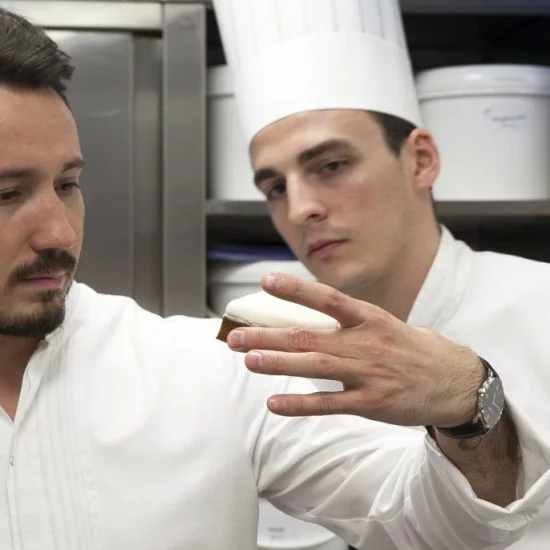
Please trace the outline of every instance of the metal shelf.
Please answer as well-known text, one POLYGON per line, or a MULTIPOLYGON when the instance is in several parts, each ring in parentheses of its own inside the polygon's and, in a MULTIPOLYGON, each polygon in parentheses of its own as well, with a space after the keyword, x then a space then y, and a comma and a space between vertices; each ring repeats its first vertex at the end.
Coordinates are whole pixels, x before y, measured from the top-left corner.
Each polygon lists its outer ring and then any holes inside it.
MULTIPOLYGON (((488 218, 492 219, 499 218, 531 218, 550 217, 550 201, 442 201, 436 202, 436 214, 442 218, 488 218)), ((264 217, 268 215, 266 202, 260 201, 230 201, 208 200, 206 210, 208 218, 219 217, 240 217, 244 218, 259 217, 264 217)))
POLYGON ((441 201, 436 203, 436 214, 442 218, 456 217, 465 218, 480 218, 489 219, 512 218, 533 218, 550 217, 550 201, 544 201, 441 201))
MULTIPOLYGON (((550 201, 489 201, 485 202, 469 201, 441 201, 436 204, 436 212, 438 219, 458 235, 472 235, 481 229, 504 234, 521 232, 528 230, 547 231, 550 226, 550 201)), ((260 201, 229 201, 209 200, 206 204, 207 240, 209 244, 224 242, 236 242, 254 244, 279 244, 283 241, 274 228, 268 215, 266 202, 260 201)))
POLYGON ((206 218, 207 242, 238 242, 272 244, 280 244, 281 238, 274 228, 268 215, 267 206, 264 201, 227 201, 209 200, 206 204, 206 218))
POLYGON ((467 14, 490 15, 550 15, 550 3, 546 0, 400 0, 403 13, 448 14, 467 14))

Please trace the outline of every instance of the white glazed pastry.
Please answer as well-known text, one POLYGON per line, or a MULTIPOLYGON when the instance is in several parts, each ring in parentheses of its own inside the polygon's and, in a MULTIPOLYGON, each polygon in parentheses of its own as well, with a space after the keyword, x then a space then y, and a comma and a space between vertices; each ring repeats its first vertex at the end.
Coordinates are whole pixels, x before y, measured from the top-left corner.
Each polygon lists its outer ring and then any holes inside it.
POLYGON ((263 291, 261 291, 230 301, 223 314, 221 328, 216 338, 225 341, 229 332, 235 328, 246 326, 259 326, 275 328, 296 327, 314 329, 334 329, 339 327, 338 322, 331 317, 320 312, 298 304, 277 298, 263 291))

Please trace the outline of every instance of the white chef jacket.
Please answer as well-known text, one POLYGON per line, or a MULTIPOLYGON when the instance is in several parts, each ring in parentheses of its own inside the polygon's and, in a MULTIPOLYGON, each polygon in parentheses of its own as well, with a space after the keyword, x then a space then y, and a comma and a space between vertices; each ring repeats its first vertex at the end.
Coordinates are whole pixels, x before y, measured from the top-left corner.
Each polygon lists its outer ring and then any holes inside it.
MULTIPOLYGON (((546 450, 550 445, 550 264, 492 252, 475 252, 462 242, 454 239, 447 229, 442 228, 442 239, 435 260, 411 311, 408 321, 411 325, 428 327, 457 342, 466 345, 490 362, 502 378, 507 398, 537 433, 546 450)), ((526 535, 509 548, 515 550, 536 550, 547 548, 550 543, 550 502, 547 502, 527 530, 526 535)), ((538 459, 531 440, 524 431, 522 442, 527 486, 530 472, 536 472, 538 459)))
MULTIPOLYGON (((419 431, 391 427, 349 416, 302 418, 283 418, 267 412, 265 399, 273 393, 310 390, 309 382, 249 373, 241 358, 215 339, 218 321, 176 317, 165 319, 144 311, 128 298, 101 295, 75 282, 67 299, 67 317, 62 326, 43 341, 32 357, 25 372, 18 411, 14 422, 0 413, 0 549, 13 550, 255 550, 259 495, 267 498, 286 512, 324 524, 359 548, 371 550, 404 549, 470 550, 500 548, 520 535, 550 493, 549 455, 526 422, 518 421, 522 437, 531 444, 524 451, 539 453, 539 463, 532 466, 527 494, 505 510, 475 498, 465 479, 439 452, 431 440, 419 431)), ((520 369, 543 352, 542 347, 515 365, 520 369)), ((498 367, 500 357, 487 355, 498 367)))

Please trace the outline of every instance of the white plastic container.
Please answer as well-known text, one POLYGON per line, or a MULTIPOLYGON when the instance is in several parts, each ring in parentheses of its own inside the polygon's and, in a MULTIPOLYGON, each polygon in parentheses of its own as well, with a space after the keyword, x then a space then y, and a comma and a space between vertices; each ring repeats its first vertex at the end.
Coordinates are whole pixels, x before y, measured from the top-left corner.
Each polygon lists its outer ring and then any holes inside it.
POLYGON ((260 500, 260 513, 258 529, 258 550, 347 550, 348 546, 345 542, 323 527, 293 518, 279 511, 267 501, 260 500))
POLYGON ((300 261, 292 260, 281 260, 279 261, 260 261, 247 263, 227 262, 216 262, 209 266, 208 278, 209 288, 209 305, 211 310, 219 316, 223 315, 226 305, 232 300, 257 291, 261 289, 260 283, 262 276, 270 272, 282 272, 310 280, 316 280, 300 261))
POLYGON ((248 145, 245 140, 238 114, 233 92, 231 72, 228 66, 212 67, 208 71, 207 141, 208 145, 208 198, 220 200, 265 200, 262 194, 253 183, 253 175, 248 154, 248 145))
POLYGON ((473 65, 441 68, 420 73, 417 78, 417 89, 424 127, 433 133, 441 155, 441 173, 434 187, 434 197, 439 200, 542 200, 550 198, 550 68, 524 65, 473 65))

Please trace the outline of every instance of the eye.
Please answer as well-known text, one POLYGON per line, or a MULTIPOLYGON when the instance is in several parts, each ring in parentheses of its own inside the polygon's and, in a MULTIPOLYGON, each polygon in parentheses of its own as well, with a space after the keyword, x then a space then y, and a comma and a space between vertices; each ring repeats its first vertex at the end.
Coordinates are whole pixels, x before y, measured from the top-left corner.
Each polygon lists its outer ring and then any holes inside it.
POLYGON ((76 181, 68 181, 66 182, 60 182, 57 186, 57 191, 61 194, 67 195, 70 194, 76 190, 79 189, 79 183, 76 181))
POLYGON ((325 163, 321 167, 320 172, 325 175, 333 175, 339 173, 344 170, 348 163, 346 160, 332 160, 325 163))
POLYGON ((286 190, 286 184, 283 182, 277 182, 265 187, 263 191, 267 199, 268 200, 274 200, 279 198, 284 195, 284 193, 286 190))
POLYGON ((22 195, 21 191, 20 191, 16 189, 15 190, 11 189, 13 190, 8 190, 0 191, 0 204, 9 204, 14 202, 22 195))

